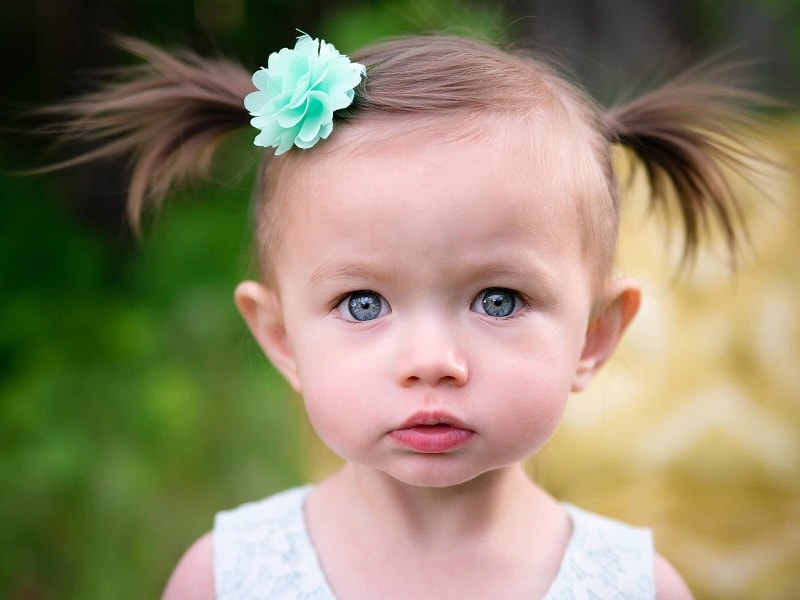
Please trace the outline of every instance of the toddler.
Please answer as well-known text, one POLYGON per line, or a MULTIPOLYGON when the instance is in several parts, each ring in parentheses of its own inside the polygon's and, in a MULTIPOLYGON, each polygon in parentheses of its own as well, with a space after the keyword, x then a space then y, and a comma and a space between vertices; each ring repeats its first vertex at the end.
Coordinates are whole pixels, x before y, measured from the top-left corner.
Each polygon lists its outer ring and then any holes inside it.
POLYGON ((651 533, 558 502, 527 477, 521 464, 545 444, 559 424, 569 393, 583 390, 612 354, 640 304, 637 281, 612 275, 620 209, 611 149, 618 144, 635 152, 648 177, 656 207, 675 201, 685 235, 684 260, 690 260, 707 227, 718 224, 735 260, 742 222, 722 168, 743 158, 732 124, 747 123, 746 105, 756 96, 695 73, 607 113, 544 62, 475 41, 447 36, 415 36, 386 41, 344 57, 331 45, 302 34, 295 47, 270 55, 268 66, 252 75, 235 64, 184 53, 172 55, 132 39, 120 43, 147 61, 131 75, 57 109, 71 118, 65 133, 101 141, 98 149, 65 165, 117 154, 134 157, 128 211, 137 227, 143 207, 159 202, 172 185, 202 172, 222 134, 250 123, 259 130, 255 144, 277 149, 265 152, 256 191, 256 240, 261 278, 238 285, 234 301, 265 354, 303 399, 311 423, 322 440, 346 462, 340 470, 323 481, 217 514, 213 530, 189 548, 169 579, 164 598, 459 598, 690 598, 680 575, 654 550, 651 533))

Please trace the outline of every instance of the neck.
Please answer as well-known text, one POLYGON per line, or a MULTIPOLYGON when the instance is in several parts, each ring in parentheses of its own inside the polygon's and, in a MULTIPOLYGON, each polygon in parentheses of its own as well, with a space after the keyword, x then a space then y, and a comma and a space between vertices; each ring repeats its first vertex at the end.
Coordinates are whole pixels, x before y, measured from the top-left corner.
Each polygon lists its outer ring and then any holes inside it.
POLYGON ((491 471, 463 484, 442 488, 430 488, 407 485, 381 472, 349 464, 323 485, 335 486, 338 494, 350 496, 346 503, 351 507, 350 514, 359 515, 360 524, 374 532, 382 530, 407 537, 411 543, 436 546, 449 544, 456 540, 475 539, 506 535, 520 522, 531 522, 531 518, 549 497, 531 482, 519 464, 491 471))

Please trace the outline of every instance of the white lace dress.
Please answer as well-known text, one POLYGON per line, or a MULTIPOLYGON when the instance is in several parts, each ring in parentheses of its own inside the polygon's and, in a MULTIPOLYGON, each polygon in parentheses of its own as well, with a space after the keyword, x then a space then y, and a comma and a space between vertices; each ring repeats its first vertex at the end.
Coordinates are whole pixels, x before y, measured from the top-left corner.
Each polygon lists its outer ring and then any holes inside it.
MULTIPOLYGON (((306 486, 286 491, 258 502, 250 503, 216 515, 213 536, 215 592, 218 600, 335 600, 322 571, 305 526, 303 503, 311 487, 306 486)), ((619 522, 564 504, 572 522, 573 530, 559 571, 545 596, 545 600, 560 600, 651 599, 655 597, 652 536, 649 530, 634 528, 619 522)))

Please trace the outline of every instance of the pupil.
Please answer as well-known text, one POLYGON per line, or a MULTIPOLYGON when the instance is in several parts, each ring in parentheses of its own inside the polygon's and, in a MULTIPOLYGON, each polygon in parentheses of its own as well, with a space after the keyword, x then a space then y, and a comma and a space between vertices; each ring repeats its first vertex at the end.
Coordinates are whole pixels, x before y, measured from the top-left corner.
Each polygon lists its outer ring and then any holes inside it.
POLYGON ((484 291, 482 301, 486 314, 492 317, 501 318, 509 316, 514 310, 516 303, 513 293, 508 290, 494 288, 484 291))

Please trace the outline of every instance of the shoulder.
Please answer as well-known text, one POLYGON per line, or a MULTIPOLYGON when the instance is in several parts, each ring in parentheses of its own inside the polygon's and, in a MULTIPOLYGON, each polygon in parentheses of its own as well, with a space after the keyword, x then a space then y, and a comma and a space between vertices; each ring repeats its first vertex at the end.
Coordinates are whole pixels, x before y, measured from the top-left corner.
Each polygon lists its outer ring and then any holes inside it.
POLYGON ((183 555, 170 577, 163 595, 163 600, 213 600, 215 596, 213 570, 213 536, 210 531, 197 540, 183 555))
POLYGON ((690 599, 693 597, 687 585, 676 569, 660 554, 656 554, 654 558, 654 570, 656 590, 656 599, 677 600, 690 599))
POLYGON ((692 594, 678 571, 662 556, 655 552, 652 533, 649 529, 635 527, 598 515, 570 507, 571 516, 576 527, 577 537, 584 550, 588 550, 593 560, 608 561, 603 567, 606 576, 616 568, 620 570, 620 581, 629 581, 629 575, 650 573, 645 577, 633 578, 638 586, 649 580, 647 587, 651 590, 655 588, 655 597, 660 600, 692 600, 692 594))

